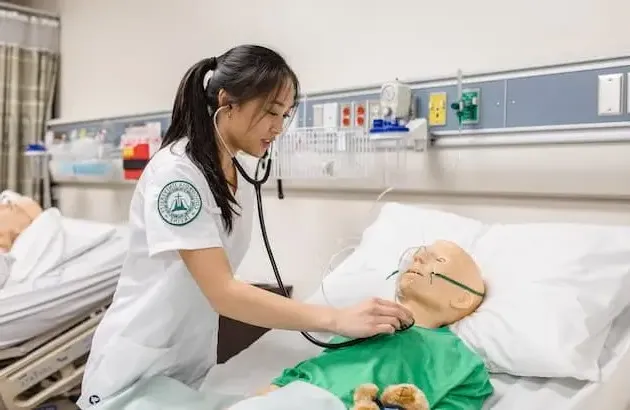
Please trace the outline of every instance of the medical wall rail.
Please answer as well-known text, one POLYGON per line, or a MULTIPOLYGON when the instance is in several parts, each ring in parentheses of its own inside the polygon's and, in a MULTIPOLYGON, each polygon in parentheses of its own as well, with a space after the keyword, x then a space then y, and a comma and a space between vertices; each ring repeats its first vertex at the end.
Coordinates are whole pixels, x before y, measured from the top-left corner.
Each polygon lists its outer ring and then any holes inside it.
POLYGON ((277 179, 365 179, 386 181, 398 172, 403 172, 406 167, 406 147, 401 144, 393 144, 385 145, 373 140, 363 127, 351 127, 347 128, 339 127, 330 128, 322 127, 307 127, 293 129, 288 131, 274 143, 271 154, 272 164, 271 177, 277 179))
MULTIPOLYGON (((630 139, 617 133, 605 130, 630 127, 630 105, 627 98, 630 93, 630 57, 619 58, 491 73, 462 73, 462 91, 476 93, 478 100, 478 118, 461 125, 450 105, 458 100, 458 80, 455 69, 449 77, 418 80, 400 80, 412 86, 417 116, 428 118, 430 132, 440 146, 440 140, 458 140, 466 145, 480 145, 510 143, 510 138, 517 144, 544 144, 546 137, 540 138, 541 133, 558 133, 550 142, 557 143, 566 141, 580 143, 630 139), (575 131, 598 130, 594 133, 578 132, 582 137, 574 136, 575 131)), ((335 126, 349 128, 360 126, 366 129, 378 108, 380 83, 368 86, 313 93, 302 96, 300 108, 295 120, 295 127, 335 126), (333 110, 333 106, 338 109, 332 124, 322 117, 333 110)), ((51 131, 62 133, 95 134, 102 129, 108 129, 108 135, 120 136, 128 126, 149 121, 159 121, 165 130, 170 121, 170 111, 77 121, 63 118, 49 121, 48 126, 51 131)))

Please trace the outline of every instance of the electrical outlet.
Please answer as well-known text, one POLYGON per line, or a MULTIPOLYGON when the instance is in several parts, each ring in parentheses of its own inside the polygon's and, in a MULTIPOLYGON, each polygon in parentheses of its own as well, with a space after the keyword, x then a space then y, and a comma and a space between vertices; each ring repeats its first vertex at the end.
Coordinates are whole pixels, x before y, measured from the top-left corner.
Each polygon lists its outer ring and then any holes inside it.
POLYGON ((431 93, 429 97, 428 115, 429 119, 429 126, 444 126, 446 123, 446 114, 447 94, 444 92, 438 92, 436 93, 431 93))
POLYGON ((357 127, 365 127, 366 125, 366 121, 367 113, 366 104, 364 103, 359 102, 354 104, 354 126, 357 127))
POLYGON ((353 113, 352 104, 350 103, 342 103, 340 106, 340 110, 341 122, 340 126, 345 128, 346 127, 351 127, 352 125, 353 120, 352 111, 353 113))

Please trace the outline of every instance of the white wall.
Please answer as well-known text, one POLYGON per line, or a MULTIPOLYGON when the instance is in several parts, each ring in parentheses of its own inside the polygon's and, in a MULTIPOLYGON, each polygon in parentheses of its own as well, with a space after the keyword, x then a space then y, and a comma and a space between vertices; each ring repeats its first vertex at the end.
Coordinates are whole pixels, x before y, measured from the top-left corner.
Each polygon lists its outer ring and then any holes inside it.
MULTIPOLYGON (((419 78, 454 74, 458 67, 470 73, 629 55, 630 45, 626 21, 630 11, 628 0, 541 0, 519 1, 491 0, 436 2, 412 0, 391 0, 386 3, 366 0, 244 0, 238 3, 210 0, 60 0, 62 39, 61 115, 67 119, 81 119, 170 109, 175 90, 184 71, 198 59, 220 53, 230 46, 245 42, 265 43, 281 51, 296 69, 306 91, 379 83, 394 78, 419 78), (387 55, 379 62, 375 55, 387 55)), ((558 191, 630 196, 630 185, 624 185, 630 172, 630 144, 612 146, 569 145, 553 147, 454 149, 435 154, 430 164, 416 164, 420 196, 408 199, 491 219, 562 218, 568 206, 583 206, 574 202, 515 203, 506 199, 504 194, 540 189, 546 196, 558 191), (451 197, 464 187, 477 192, 477 199, 451 197), (449 189, 448 196, 432 197, 434 190, 449 189), (503 199, 489 200, 484 195, 504 195, 503 199), (544 206, 548 212, 535 214, 544 206)), ((272 243, 287 282, 296 286, 298 296, 305 296, 317 286, 331 254, 340 248, 335 239, 355 236, 368 217, 371 202, 364 196, 349 200, 347 194, 324 200, 316 194, 297 196, 288 191, 285 201, 268 197, 266 209, 272 243), (315 212, 325 213, 326 220, 315 218, 315 212)), ((114 190, 110 187, 64 186, 61 191, 61 211, 70 216, 109 220, 125 220, 132 187, 127 185, 114 190)), ((252 248, 239 273, 252 280, 272 279, 256 226, 252 248)), ((599 214, 592 209, 608 206, 603 203, 578 212, 579 218, 597 220, 599 214)))
POLYGON ((213 0, 60 0, 62 23, 62 59, 61 117, 86 118, 170 109, 177 84, 187 67, 199 59, 221 53, 229 47, 246 41, 270 45, 283 53, 298 72, 305 91, 378 83, 398 77, 402 79, 453 75, 459 67, 465 72, 489 71, 630 54, 630 37, 627 30, 627 17, 630 13, 630 3, 626 0, 541 0, 519 1, 491 0, 433 2, 413 0, 367 1, 363 0, 243 0, 237 3, 213 0))

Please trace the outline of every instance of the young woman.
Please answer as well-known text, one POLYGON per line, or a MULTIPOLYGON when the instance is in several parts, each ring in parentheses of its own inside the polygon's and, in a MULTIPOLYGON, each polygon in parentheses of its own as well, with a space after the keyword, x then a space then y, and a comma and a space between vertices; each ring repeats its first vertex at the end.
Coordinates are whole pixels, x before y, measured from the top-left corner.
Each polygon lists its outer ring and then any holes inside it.
POLYGON ((192 387, 197 387, 216 360, 218 322, 219 314, 261 327, 306 331, 323 331, 350 337, 362 337, 391 332, 412 320, 411 313, 401 305, 378 299, 372 299, 353 307, 341 309, 304 303, 279 296, 234 279, 233 272, 239 265, 249 246, 255 202, 252 188, 235 169, 232 159, 239 151, 260 158, 283 129, 296 106, 299 89, 297 77, 281 56, 266 47, 243 45, 231 49, 221 56, 202 60, 189 69, 179 85, 172 112, 172 122, 165 135, 161 149, 149 162, 135 189, 130 210, 131 241, 112 304, 95 333, 83 381, 79 407, 85 409, 122 391, 137 381, 158 374, 174 378, 192 387))

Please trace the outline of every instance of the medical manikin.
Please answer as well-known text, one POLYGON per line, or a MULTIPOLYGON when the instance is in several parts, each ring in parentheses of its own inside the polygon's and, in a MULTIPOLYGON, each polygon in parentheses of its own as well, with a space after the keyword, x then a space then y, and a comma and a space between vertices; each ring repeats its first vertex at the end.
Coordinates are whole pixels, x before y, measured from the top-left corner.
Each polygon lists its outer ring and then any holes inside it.
POLYGON ((5 253, 9 252, 18 236, 29 227, 34 220, 43 212, 38 203, 31 198, 8 191, 5 191, 0 194, 0 253, 5 253))
POLYGON ((271 385, 259 394, 264 394, 297 381, 305 382, 328 391, 341 400, 347 408, 353 408, 355 389, 361 385, 371 384, 381 392, 396 385, 411 384, 419 388, 424 394, 426 401, 423 406, 408 408, 453 409, 479 410, 493 390, 482 359, 471 350, 447 326, 474 312, 482 302, 485 288, 479 268, 471 256, 456 244, 448 241, 440 240, 426 247, 421 247, 411 251, 408 260, 390 280, 397 279, 396 298, 413 312, 416 325, 407 330, 386 335, 346 348, 324 350, 321 354, 284 371, 271 385))

